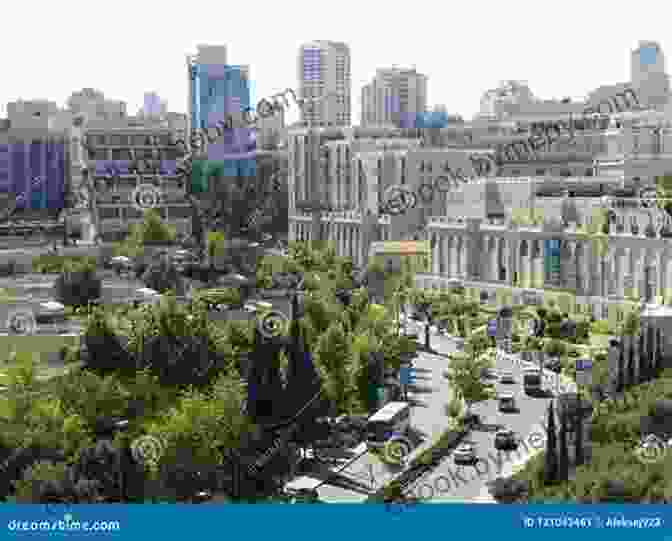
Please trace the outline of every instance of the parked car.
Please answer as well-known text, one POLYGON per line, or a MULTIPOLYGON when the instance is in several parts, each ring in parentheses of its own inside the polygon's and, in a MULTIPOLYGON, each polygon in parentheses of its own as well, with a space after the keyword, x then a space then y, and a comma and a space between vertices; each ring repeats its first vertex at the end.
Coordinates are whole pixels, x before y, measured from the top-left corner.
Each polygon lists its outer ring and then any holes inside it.
POLYGON ((515 450, 519 447, 520 440, 519 436, 514 431, 506 429, 507 430, 501 430, 496 433, 494 443, 495 449, 507 451, 511 450, 515 450))
POLYGON ((502 371, 500 375, 500 380, 499 378, 500 383, 505 384, 515 384, 515 379, 514 375, 512 371, 502 371))
POLYGON ((503 393, 498 396, 499 406, 499 411, 504 412, 513 412, 517 411, 517 407, 515 397, 512 393, 503 393))
POLYGON ((562 364, 559 358, 550 358, 544 362, 544 368, 558 374, 562 371, 562 364))
POLYGON ((453 453, 453 460, 456 465, 473 465, 478 459, 476 453, 476 449, 474 444, 468 443, 462 443, 457 447, 453 453))

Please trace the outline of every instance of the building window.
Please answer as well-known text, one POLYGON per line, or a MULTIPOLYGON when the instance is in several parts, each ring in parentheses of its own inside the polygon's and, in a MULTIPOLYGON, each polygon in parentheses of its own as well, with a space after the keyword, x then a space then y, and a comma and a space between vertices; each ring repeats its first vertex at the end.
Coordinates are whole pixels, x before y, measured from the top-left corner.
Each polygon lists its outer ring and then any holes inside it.
POLYGON ((545 169, 536 169, 535 173, 537 176, 541 176, 545 175, 546 171, 545 169))
POLYGON ((104 135, 100 135, 96 136, 96 144, 99 145, 105 145, 106 143, 106 136, 104 135))
POLYGON ((130 151, 129 149, 113 149, 112 152, 112 159, 115 160, 131 160, 131 156, 130 151))
POLYGON ((515 177, 520 176, 521 172, 521 170, 517 169, 513 169, 510 175, 515 177))
POLYGON ((568 177, 572 176, 572 173, 570 169, 566 168, 562 168, 560 171, 560 176, 564 177, 568 177))

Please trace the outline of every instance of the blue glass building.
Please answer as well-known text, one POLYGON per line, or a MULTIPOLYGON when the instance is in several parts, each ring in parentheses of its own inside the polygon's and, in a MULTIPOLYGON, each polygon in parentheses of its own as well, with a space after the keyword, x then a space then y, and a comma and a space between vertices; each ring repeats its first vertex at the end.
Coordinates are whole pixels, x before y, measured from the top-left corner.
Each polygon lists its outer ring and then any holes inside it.
POLYGON ((21 210, 62 209, 64 205, 65 184, 67 172, 66 145, 61 141, 49 138, 42 140, 35 140, 31 142, 14 141, 0 145, 0 192, 15 194, 17 201, 17 209, 21 210))
MULTIPOLYGON (((195 63, 191 67, 191 129, 199 128, 204 129, 215 127, 221 122, 228 126, 227 118, 237 118, 241 111, 254 110, 251 100, 251 87, 243 66, 195 63)), ((252 127, 225 128, 223 137, 213 144, 209 144, 207 160, 212 163, 210 169, 218 172, 226 177, 256 176, 256 138, 252 127)), ((192 187, 196 193, 207 188, 207 181, 192 179, 192 187)))

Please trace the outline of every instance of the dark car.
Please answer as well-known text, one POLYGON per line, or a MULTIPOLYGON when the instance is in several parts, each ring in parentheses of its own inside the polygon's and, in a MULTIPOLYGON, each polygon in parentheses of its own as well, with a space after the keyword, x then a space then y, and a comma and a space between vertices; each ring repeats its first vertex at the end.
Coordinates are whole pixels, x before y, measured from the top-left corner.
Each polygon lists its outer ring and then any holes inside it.
POLYGON ((519 447, 520 440, 519 436, 512 430, 501 430, 496 433, 494 443, 495 449, 506 451, 515 450, 519 447))
POLYGON ((552 358, 547 360, 544 363, 544 368, 558 374, 561 372, 562 368, 562 364, 559 358, 552 358))

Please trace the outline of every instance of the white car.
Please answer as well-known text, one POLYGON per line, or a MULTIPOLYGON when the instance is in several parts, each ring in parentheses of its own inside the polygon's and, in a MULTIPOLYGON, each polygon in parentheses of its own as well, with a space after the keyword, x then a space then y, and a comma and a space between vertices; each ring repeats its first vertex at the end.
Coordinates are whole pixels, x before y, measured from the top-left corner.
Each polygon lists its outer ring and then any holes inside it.
POLYGON ((468 443, 462 443, 457 447, 453 453, 453 460, 456 465, 468 464, 472 464, 477 461, 476 450, 475 445, 468 443))
POLYGON ((514 375, 512 371, 502 371, 500 375, 500 383, 505 384, 515 384, 515 379, 514 375))

